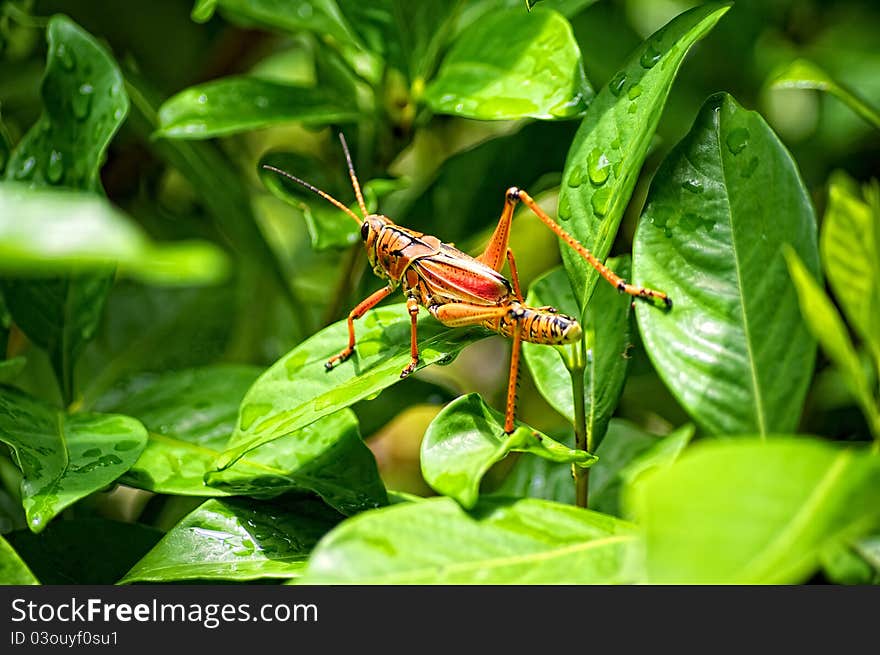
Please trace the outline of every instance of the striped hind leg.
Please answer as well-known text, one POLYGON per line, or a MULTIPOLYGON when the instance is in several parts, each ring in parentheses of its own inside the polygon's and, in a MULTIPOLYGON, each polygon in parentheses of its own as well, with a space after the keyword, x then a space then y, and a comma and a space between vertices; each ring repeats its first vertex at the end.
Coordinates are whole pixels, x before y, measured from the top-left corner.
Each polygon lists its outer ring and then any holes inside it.
POLYGON ((455 327, 482 325, 510 337, 512 341, 512 346, 506 404, 504 430, 508 435, 514 431, 521 354, 522 334, 522 321, 526 313, 519 303, 505 306, 485 306, 462 303, 453 303, 429 308, 430 312, 444 325, 455 327))

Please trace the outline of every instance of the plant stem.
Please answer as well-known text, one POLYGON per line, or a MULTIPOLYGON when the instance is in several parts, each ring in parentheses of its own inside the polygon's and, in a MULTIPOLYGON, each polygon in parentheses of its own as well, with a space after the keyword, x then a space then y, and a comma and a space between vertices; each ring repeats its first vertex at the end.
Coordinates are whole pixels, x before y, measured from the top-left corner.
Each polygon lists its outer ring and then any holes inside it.
MULTIPOLYGON (((569 368, 572 384, 574 407, 575 448, 578 450, 591 451, 586 426, 585 396, 584 391, 585 368, 584 357, 580 356, 575 364, 569 368)), ((573 464, 573 470, 576 487, 576 506, 585 508, 588 506, 589 480, 590 470, 573 464)))

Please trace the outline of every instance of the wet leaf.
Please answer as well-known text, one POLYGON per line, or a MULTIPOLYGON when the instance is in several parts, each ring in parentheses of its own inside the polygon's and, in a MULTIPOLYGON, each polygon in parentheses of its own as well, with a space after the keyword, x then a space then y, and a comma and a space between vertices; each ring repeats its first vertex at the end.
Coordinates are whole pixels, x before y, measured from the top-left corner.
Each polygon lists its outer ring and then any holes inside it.
MULTIPOLYGON (((410 322, 404 304, 375 308, 355 323, 357 347, 353 357, 327 373, 323 364, 347 345, 347 321, 339 321, 311 337, 279 360, 258 379, 247 393, 241 405, 238 424, 229 444, 229 448, 216 464, 222 469, 228 467, 250 450, 296 431, 321 418, 366 398, 374 397, 384 389, 400 381, 400 371, 410 363, 410 322)), ((419 321, 420 367, 442 361, 447 362, 458 354, 464 346, 488 335, 484 329, 445 328, 430 316, 419 321)))
POLYGON ((233 495, 247 495, 257 497, 271 497, 286 491, 311 491, 317 493, 329 505, 343 514, 348 515, 387 504, 387 494, 379 475, 374 455, 362 441, 356 418, 351 410, 341 410, 318 420, 290 434, 249 452, 230 467, 219 471, 209 471, 205 478, 208 485, 233 495))
POLYGON ((631 524, 598 513, 552 502, 527 499, 483 499, 470 514, 450 498, 434 498, 415 503, 405 503, 365 513, 344 522, 321 540, 312 555, 302 582, 309 584, 604 584, 637 582, 642 577, 637 557, 639 542, 631 524))
POLYGON ((830 545, 868 533, 880 516, 880 458, 864 450, 850 449, 806 437, 780 438, 765 440, 754 438, 709 442, 694 447, 676 463, 638 480, 629 493, 630 504, 637 519, 645 531, 648 581, 662 584, 789 584, 802 582, 817 568, 821 552, 830 545))
POLYGON ((148 429, 149 437, 144 451, 121 480, 131 485, 157 493, 200 496, 227 495, 222 491, 205 485, 203 478, 213 467, 213 462, 222 451, 234 428, 241 399, 262 370, 256 367, 233 365, 219 365, 209 367, 159 373, 138 374, 121 381, 95 402, 94 410, 102 412, 120 413, 137 418, 148 429))
POLYGON ((670 153, 654 177, 634 242, 634 278, 637 284, 655 285, 668 293, 674 304, 668 313, 639 304, 636 313, 646 350, 663 381, 689 414, 711 434, 779 433, 793 430, 798 425, 814 362, 816 344, 800 316, 794 284, 786 273, 783 247, 790 243, 814 274, 819 271, 816 224, 811 201, 791 156, 759 114, 742 109, 728 94, 709 97, 688 135, 670 153))
POLYGON ((437 492, 455 499, 466 509, 473 508, 478 501, 480 480, 491 467, 512 452, 528 453, 550 461, 589 466, 596 462, 596 457, 586 452, 572 449, 521 423, 508 436, 504 431, 504 415, 488 407, 476 393, 461 397, 446 406, 429 425, 421 444, 421 470, 426 482, 437 492))
POLYGON ((164 582, 186 580, 230 580, 245 581, 269 578, 295 578, 301 575, 310 552, 319 539, 343 518, 319 502, 299 501, 276 504, 247 500, 208 500, 183 519, 121 579, 121 583, 144 582, 164 582))
MULTIPOLYGON (((691 47, 711 30, 731 6, 713 3, 686 11, 647 39, 630 57, 626 64, 599 93, 588 108, 566 159, 558 211, 560 224, 602 261, 606 258, 616 237, 619 225, 630 199, 677 71, 691 47)), ((585 308, 599 278, 598 273, 569 247, 561 246, 562 258, 573 287, 582 291, 577 301, 581 308, 585 308)), ((645 283, 652 287, 653 279, 645 283)))
POLYGON ((345 514, 384 504, 387 499, 373 457, 360 438, 357 423, 351 412, 337 412, 263 448, 252 451, 231 469, 209 476, 210 485, 205 483, 206 476, 214 471, 214 462, 223 452, 236 423, 242 397, 260 373, 259 368, 233 365, 218 365, 208 367, 134 376, 118 384, 95 404, 100 411, 125 413, 141 420, 149 431, 149 439, 143 454, 121 480, 134 486, 159 493, 192 496, 248 495, 258 497, 273 497, 288 491, 315 492, 345 514))
POLYGON ((159 127, 155 136, 167 138, 202 139, 232 134, 295 121, 312 126, 352 122, 358 119, 359 114, 350 102, 324 87, 299 87, 261 79, 241 76, 224 78, 185 89, 164 102, 158 111, 159 127))
POLYGON ((554 11, 538 9, 528 15, 520 10, 499 11, 474 23, 459 36, 442 62, 438 74, 425 90, 425 100, 434 112, 485 120, 511 119, 529 117, 545 119, 571 118, 582 114, 593 94, 583 70, 580 52, 567 20, 554 11))
POLYGON ((39 532, 65 508, 82 498, 112 483, 135 462, 146 443, 146 430, 137 420, 121 415, 89 413, 67 415, 62 411, 13 389, 0 388, 0 440, 10 447, 24 476, 21 486, 22 501, 31 531, 39 532))

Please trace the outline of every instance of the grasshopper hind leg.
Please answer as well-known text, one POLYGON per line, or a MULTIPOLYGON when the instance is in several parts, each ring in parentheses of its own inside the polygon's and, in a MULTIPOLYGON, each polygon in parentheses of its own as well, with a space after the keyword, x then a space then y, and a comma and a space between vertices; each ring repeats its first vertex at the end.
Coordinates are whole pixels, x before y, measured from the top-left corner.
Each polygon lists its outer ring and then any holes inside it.
POLYGON ((411 319, 411 360, 408 366, 403 369, 400 375, 401 378, 405 378, 415 371, 419 362, 419 354, 417 340, 417 323, 419 308, 418 301, 413 297, 407 297, 407 310, 411 319))

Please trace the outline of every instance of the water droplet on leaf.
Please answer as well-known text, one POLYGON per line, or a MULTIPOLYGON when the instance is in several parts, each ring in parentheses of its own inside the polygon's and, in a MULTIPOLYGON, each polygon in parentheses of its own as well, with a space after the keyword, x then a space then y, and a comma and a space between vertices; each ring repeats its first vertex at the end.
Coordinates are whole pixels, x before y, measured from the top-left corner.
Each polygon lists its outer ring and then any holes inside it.
POLYGON ((246 405, 242 408, 241 412, 240 429, 243 431, 247 431, 256 420, 270 412, 272 409, 272 405, 267 403, 254 403, 246 405))
POLYGON ((759 165, 759 161, 758 157, 752 157, 746 165, 741 172, 741 178, 747 179, 751 177, 759 165))
POLYGON ((628 91, 627 96, 631 101, 639 97, 642 93, 642 88, 639 84, 635 84, 628 91))
POLYGON ((657 44, 653 41, 649 41, 644 52, 640 58, 640 63, 643 68, 648 69, 653 68, 662 57, 662 53, 658 48, 657 44))
POLYGON ((567 195, 562 194, 558 206, 558 218, 563 221, 568 221, 571 217, 571 212, 569 200, 567 195))
POLYGON ((573 188, 577 188, 582 184, 584 176, 584 170, 579 166, 575 166, 572 170, 568 178, 568 186, 573 188))
POLYGON ((36 158, 32 156, 23 161, 20 168, 15 174, 16 179, 23 180, 31 179, 36 165, 36 158))
POLYGON ((698 194, 703 192, 703 187, 702 183, 698 180, 694 179, 687 179, 682 184, 682 188, 694 194, 698 194))
POLYGON ((738 155, 747 145, 750 136, 749 131, 745 128, 740 127, 731 130, 726 139, 726 144, 729 151, 734 155, 738 155))
POLYGON ((621 71, 614 76, 609 83, 609 89, 614 96, 619 96, 623 89, 627 79, 627 74, 621 71))
POLYGON ((613 191, 610 187, 606 187, 597 190, 593 195, 591 199, 591 205, 596 216, 603 217, 607 214, 613 193, 613 191))
POLYGON ((590 182, 596 186, 600 186, 606 182, 609 176, 611 163, 607 156, 597 148, 592 151, 588 157, 588 171, 590 182))
POLYGON ((138 446, 140 442, 133 440, 126 440, 118 442, 114 447, 114 450, 121 452, 132 450, 138 446))
POLYGON ((84 84, 80 86, 78 93, 73 95, 71 102, 74 116, 81 121, 87 118, 90 112, 93 91, 93 87, 89 84, 84 84))
POLYGON ((64 165, 62 153, 53 150, 50 155, 49 161, 46 168, 46 176, 49 182, 53 184, 58 184, 62 179, 64 172, 64 165))
POLYGON ((73 52, 69 50, 63 43, 58 45, 56 53, 62 67, 68 72, 73 70, 76 65, 76 61, 73 52))

